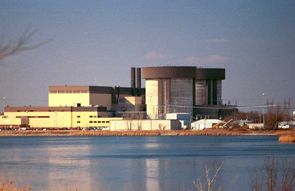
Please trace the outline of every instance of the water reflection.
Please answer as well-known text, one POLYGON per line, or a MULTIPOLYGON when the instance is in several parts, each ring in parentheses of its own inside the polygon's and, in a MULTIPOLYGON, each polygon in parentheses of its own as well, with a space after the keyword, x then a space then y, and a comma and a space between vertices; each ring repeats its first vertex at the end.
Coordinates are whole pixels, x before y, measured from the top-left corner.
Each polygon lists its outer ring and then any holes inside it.
POLYGON ((159 162, 158 160, 154 160, 150 159, 152 160, 145 160, 145 169, 146 175, 145 184, 146 190, 160 190, 159 181, 159 162))
POLYGON ((47 142, 47 138, 43 138, 43 140, 35 140, 31 143, 29 139, 17 140, 18 139, 12 140, 20 143, 16 146, 14 141, 12 146, 1 146, 0 159, 0 176, 3 181, 12 181, 20 185, 32 185, 35 190, 63 190, 68 187, 70 191, 75 189, 73 188, 81 188, 80 190, 91 190, 90 183, 91 180, 89 172, 89 160, 71 160, 75 157, 82 153, 90 155, 89 145, 80 145, 76 146, 70 145, 66 145, 61 142, 58 144, 52 144, 51 142, 47 142), (35 141, 40 143, 34 144, 35 141), (82 189, 81 185, 83 185, 83 189, 82 189))
POLYGON ((242 137, 229 139, 225 138, 195 137, 75 137, 41 138, 33 137, 21 138, 0 138, 0 177, 5 180, 12 180, 19 185, 32 185, 33 190, 84 190, 99 190, 103 191, 124 190, 128 191, 147 190, 157 191, 162 190, 193 190, 193 181, 202 176, 203 168, 217 161, 223 161, 223 168, 221 179, 225 186, 225 190, 236 190, 235 185, 246 187, 252 172, 262 167, 264 156, 273 155, 278 155, 295 159, 295 147, 288 145, 282 145, 275 143, 276 139, 265 137, 252 139, 242 137), (219 140, 223 144, 218 144, 219 140))
POLYGON ((74 147, 70 146, 63 146, 61 147, 58 145, 51 147, 49 147, 45 150, 47 151, 48 165, 48 186, 46 190, 65 190, 65 188, 69 190, 76 190, 74 189, 83 190, 92 190, 91 185, 91 176, 89 171, 90 165, 90 161, 82 159, 80 160, 76 158, 83 153, 83 155, 90 155, 90 146, 85 144, 74 147))

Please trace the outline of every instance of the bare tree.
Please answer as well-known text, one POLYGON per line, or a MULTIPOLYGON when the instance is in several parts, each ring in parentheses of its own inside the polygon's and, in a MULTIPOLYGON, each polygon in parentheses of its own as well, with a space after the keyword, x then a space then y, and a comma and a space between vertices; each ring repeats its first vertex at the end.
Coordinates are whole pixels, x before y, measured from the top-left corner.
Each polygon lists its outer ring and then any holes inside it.
POLYGON ((278 127, 278 123, 282 121, 287 121, 291 120, 291 116, 289 114, 288 108, 286 104, 283 106, 282 106, 279 104, 275 105, 268 105, 267 112, 263 115, 265 115, 265 129, 272 130, 279 128, 278 127))
POLYGON ((6 41, 2 38, 0 41, 0 60, 10 56, 15 55, 21 52, 34 49, 37 48, 46 43, 50 41, 48 40, 40 43, 32 44, 31 41, 32 37, 36 32, 36 30, 31 30, 30 26, 28 26, 25 30, 20 36, 21 37, 17 38, 14 42, 4 42, 6 41))
POLYGON ((294 161, 289 161, 285 159, 269 158, 271 159, 266 159, 264 162, 264 166, 263 170, 256 174, 255 178, 251 181, 252 185, 251 186, 253 191, 294 191, 295 189, 295 172, 294 161))
POLYGON ((222 189, 222 187, 217 185, 219 174, 221 170, 223 163, 219 163, 214 165, 213 165, 211 169, 206 165, 205 164, 204 171, 204 176, 196 181, 193 182, 194 186, 195 187, 197 191, 221 191, 222 189))

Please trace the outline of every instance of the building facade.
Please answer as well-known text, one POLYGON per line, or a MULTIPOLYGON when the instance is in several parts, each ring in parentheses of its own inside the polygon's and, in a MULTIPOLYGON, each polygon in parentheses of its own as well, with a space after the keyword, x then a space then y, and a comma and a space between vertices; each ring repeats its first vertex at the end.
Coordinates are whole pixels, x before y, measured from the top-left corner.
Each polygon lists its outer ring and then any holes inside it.
POLYGON ((164 130, 177 130, 181 129, 181 123, 177 120, 112 120, 111 119, 109 128, 106 129, 109 130, 115 131, 130 130, 145 131, 150 130, 155 130, 159 131, 164 130))
POLYGON ((203 112, 208 113, 213 117, 216 117, 224 108, 222 105, 222 82, 225 78, 225 69, 219 68, 200 68, 185 66, 175 66, 171 67, 142 67, 142 76, 146 81, 146 108, 147 114, 150 119, 163 119, 167 113, 188 113, 193 117, 203 112))
POLYGON ((110 112, 100 111, 98 107, 33 107, 29 106, 21 107, 12 107, 6 106, 4 114, 0 118, 0 126, 5 127, 16 127, 23 126, 21 127, 42 128, 84 128, 93 127, 103 129, 109 127, 111 120, 118 120, 123 118, 117 117, 113 117, 110 112))
POLYGON ((118 86, 116 87, 94 86, 77 86, 62 85, 58 86, 49 86, 48 91, 48 106, 51 107, 105 107, 107 111, 144 111, 144 100, 145 92, 144 88, 135 88, 122 87, 118 86))
POLYGON ((112 96, 113 90, 111 87, 93 86, 69 86, 66 85, 62 86, 49 86, 48 91, 48 106, 51 107, 69 106, 76 107, 82 106, 87 107, 96 106, 100 105, 106 107, 107 109, 111 109, 112 103, 112 96))

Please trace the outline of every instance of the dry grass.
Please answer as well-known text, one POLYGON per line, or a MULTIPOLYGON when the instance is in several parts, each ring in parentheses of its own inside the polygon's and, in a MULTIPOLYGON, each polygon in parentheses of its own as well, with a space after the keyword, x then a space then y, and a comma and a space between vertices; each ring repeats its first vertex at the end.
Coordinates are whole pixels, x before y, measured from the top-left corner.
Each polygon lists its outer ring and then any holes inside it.
POLYGON ((27 186, 23 187, 20 188, 15 185, 12 181, 8 181, 3 183, 1 181, 0 184, 0 191, 31 191, 31 187, 27 186))
POLYGON ((289 134, 291 135, 281 135, 279 138, 279 142, 284 143, 295 143, 295 135, 293 134, 289 134))

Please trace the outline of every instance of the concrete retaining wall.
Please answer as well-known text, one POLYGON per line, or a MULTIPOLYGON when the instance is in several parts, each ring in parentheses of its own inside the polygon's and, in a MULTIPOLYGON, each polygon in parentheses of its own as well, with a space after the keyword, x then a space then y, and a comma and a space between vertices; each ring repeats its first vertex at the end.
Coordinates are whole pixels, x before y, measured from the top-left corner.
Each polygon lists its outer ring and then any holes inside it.
POLYGON ((110 121, 110 127, 107 129, 105 130, 112 130, 116 131, 121 130, 174 130, 181 129, 181 123, 177 120, 114 120, 110 121))

